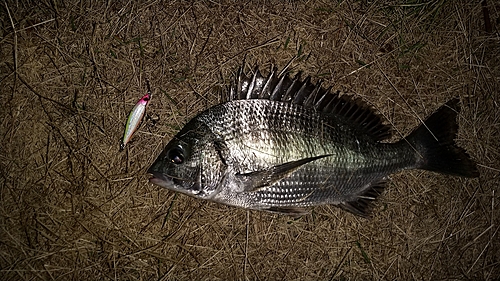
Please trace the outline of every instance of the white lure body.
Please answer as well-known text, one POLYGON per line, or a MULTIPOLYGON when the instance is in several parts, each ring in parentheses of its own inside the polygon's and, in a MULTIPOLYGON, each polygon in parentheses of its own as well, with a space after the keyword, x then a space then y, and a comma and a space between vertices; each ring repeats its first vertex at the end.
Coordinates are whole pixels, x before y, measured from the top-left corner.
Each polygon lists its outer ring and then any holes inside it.
POLYGON ((149 90, 148 93, 141 98, 136 104, 132 110, 129 114, 126 125, 125 130, 122 141, 120 146, 120 150, 123 150, 132 137, 134 133, 138 128, 143 118, 148 104, 151 98, 151 94, 149 90))

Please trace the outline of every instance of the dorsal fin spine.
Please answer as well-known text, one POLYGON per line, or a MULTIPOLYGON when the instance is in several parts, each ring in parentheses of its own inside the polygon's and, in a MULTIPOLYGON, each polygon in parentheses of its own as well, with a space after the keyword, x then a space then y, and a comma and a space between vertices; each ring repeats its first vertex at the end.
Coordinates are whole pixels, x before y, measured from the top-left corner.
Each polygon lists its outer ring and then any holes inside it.
POLYGON ((244 65, 242 65, 238 70, 238 74, 236 86, 237 87, 236 90, 235 95, 233 99, 240 99, 242 96, 242 83, 243 85, 242 79, 244 75, 243 73, 243 69, 244 65))
POLYGON ((288 86, 286 91, 281 100, 282 101, 288 102, 289 101, 293 101, 294 96, 296 93, 295 89, 293 89, 297 86, 295 85, 301 82, 300 81, 301 72, 298 72, 294 78, 292 80, 291 85, 288 86))
POLYGON ((277 70, 275 67, 272 67, 266 79, 266 81, 258 98, 263 99, 268 99, 270 96, 271 84, 274 79, 275 79, 274 75, 277 70))
POLYGON ((330 100, 334 98, 339 93, 332 94, 331 92, 332 86, 330 86, 314 105, 314 109, 318 111, 324 111, 325 106, 330 102, 330 100))
POLYGON ((302 83, 302 85, 298 91, 293 99, 293 103, 298 104, 304 104, 304 100, 306 99, 306 96, 307 92, 306 91, 308 86, 310 86, 310 82, 311 78, 309 75, 302 83))
POLYGON ((283 85, 284 81, 287 76, 288 75, 282 75, 278 83, 272 93, 270 97, 270 100, 281 100, 281 94, 280 96, 281 89, 283 85))
POLYGON ((250 99, 252 98, 252 94, 256 85, 256 80, 258 75, 258 71, 259 71, 257 66, 256 65, 253 76, 252 77, 251 83, 249 84, 246 96, 246 99, 250 99))
POLYGON ((304 105, 310 107, 314 107, 314 102, 317 98, 317 96, 320 90, 321 90, 322 80, 318 81, 315 87, 309 96, 305 98, 304 105))

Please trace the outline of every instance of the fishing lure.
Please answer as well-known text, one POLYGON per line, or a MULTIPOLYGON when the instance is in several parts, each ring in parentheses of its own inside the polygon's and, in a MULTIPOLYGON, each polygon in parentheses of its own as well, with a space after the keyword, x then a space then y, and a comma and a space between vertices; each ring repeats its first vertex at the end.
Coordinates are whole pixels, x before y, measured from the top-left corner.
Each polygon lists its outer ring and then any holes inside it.
POLYGON ((129 114, 126 125, 125 130, 122 141, 120 145, 120 150, 123 150, 132 137, 134 133, 138 128, 143 118, 148 104, 152 96, 150 87, 149 80, 146 79, 147 89, 147 94, 142 97, 136 104, 132 110, 129 114))

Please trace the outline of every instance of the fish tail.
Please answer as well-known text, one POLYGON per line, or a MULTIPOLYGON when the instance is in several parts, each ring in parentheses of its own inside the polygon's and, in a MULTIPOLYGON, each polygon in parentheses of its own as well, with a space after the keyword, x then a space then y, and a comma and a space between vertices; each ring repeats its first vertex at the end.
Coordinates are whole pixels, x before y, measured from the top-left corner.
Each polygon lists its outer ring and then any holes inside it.
POLYGON ((417 163, 416 167, 422 169, 440 173, 465 177, 478 177, 479 173, 475 163, 465 151, 454 142, 458 131, 457 115, 460 110, 458 99, 452 99, 442 106, 434 113, 425 120, 423 124, 413 131, 406 139, 417 152, 417 163))

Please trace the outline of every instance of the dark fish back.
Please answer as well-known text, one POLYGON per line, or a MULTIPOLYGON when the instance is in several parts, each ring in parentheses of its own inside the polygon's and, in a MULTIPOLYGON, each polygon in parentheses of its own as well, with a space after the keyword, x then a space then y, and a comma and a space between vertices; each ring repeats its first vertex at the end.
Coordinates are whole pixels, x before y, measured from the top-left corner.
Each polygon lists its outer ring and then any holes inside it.
POLYGON ((301 81, 301 72, 297 73, 294 78, 290 78, 289 72, 277 77, 277 68, 272 67, 267 77, 262 76, 257 66, 250 77, 243 72, 243 65, 238 70, 237 75, 230 87, 228 101, 238 100, 259 99, 284 102, 298 105, 303 107, 308 110, 313 110, 321 113, 326 116, 332 116, 343 119, 344 122, 349 122, 352 126, 357 128, 364 134, 371 136, 374 140, 379 141, 386 139, 391 136, 390 127, 383 123, 379 115, 375 114, 371 107, 361 100, 352 98, 351 96, 343 94, 340 91, 332 92, 331 87, 327 89, 322 87, 322 80, 315 84, 311 83, 311 76, 301 81))

